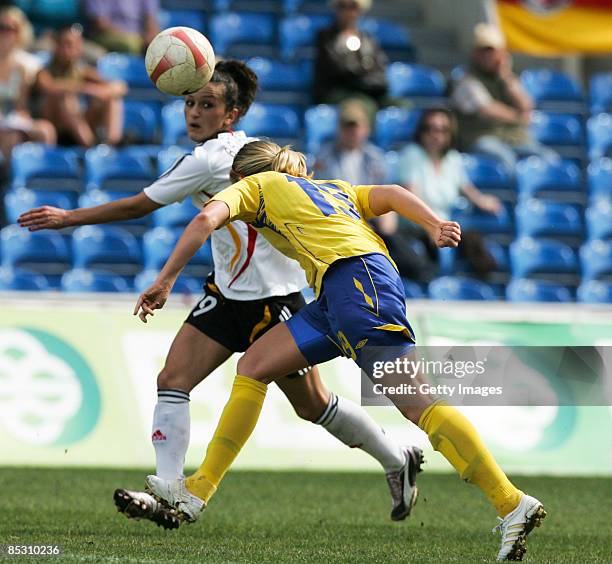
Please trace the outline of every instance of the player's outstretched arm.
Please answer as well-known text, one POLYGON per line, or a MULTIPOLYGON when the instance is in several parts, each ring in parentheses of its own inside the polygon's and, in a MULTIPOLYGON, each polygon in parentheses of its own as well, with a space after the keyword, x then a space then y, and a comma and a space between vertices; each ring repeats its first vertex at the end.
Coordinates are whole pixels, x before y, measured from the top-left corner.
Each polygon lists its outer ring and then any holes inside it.
POLYGON ((90 208, 80 208, 73 210, 66 210, 50 206, 44 206, 32 209, 20 215, 17 220, 19 225, 31 231, 36 231, 44 229, 59 229, 76 226, 114 222, 142 217, 163 206, 147 197, 143 191, 132 196, 90 208))
POLYGON ((442 220, 418 197, 401 186, 395 185, 375 186, 369 193, 369 202, 370 208, 375 215, 382 215, 390 211, 394 211, 424 228, 438 247, 457 247, 461 239, 461 230, 459 224, 455 222, 442 220))
POLYGON ((224 202, 212 201, 191 221, 180 238, 153 285, 140 295, 134 310, 134 315, 139 314, 140 319, 146 323, 148 315, 154 316, 154 309, 161 309, 164 305, 171 290, 178 276, 189 261, 206 241, 212 232, 226 223, 229 217, 229 208, 224 202))

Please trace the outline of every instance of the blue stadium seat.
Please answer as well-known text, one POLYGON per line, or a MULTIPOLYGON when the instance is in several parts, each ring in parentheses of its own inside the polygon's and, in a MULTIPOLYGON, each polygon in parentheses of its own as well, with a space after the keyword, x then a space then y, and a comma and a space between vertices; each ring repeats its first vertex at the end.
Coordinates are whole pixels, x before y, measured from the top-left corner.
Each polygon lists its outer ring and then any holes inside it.
POLYGON ((268 14, 231 12, 214 15, 210 20, 209 29, 210 38, 216 53, 228 57, 274 56, 278 48, 275 44, 276 36, 276 20, 274 16, 268 14))
MULTIPOLYGON (((173 287, 173 292, 184 294, 202 294, 203 283, 202 279, 189 276, 180 275, 173 287)), ((134 283, 134 290, 137 292, 142 293, 152 285, 156 278, 159 271, 152 269, 147 269, 138 274, 135 278, 134 283)))
POLYGON ((274 138, 275 142, 281 144, 290 143, 295 146, 300 144, 300 137, 301 131, 299 114, 291 107, 278 104, 268 104, 254 103, 240 123, 240 128, 244 130, 248 135, 268 137, 274 138))
POLYGON ((553 282, 538 280, 534 280, 521 278, 512 280, 508 285, 506 289, 506 297, 508 301, 517 302, 573 302, 572 295, 568 287, 553 282))
POLYGON ((264 12, 275 13, 282 11, 282 0, 213 0, 213 4, 215 11, 219 12, 230 11, 264 12))
POLYGON ((446 89, 446 85, 444 77, 440 72, 433 68, 419 64, 410 64, 399 62, 395 62, 388 66, 386 73, 389 86, 389 94, 393 97, 399 98, 403 97, 416 98, 420 100, 411 100, 421 106, 427 106, 440 105, 444 100, 446 89))
POLYGON ((334 138, 337 129, 338 111, 335 106, 325 104, 321 104, 307 109, 304 115, 306 142, 306 147, 309 152, 316 153, 322 144, 334 138))
POLYGON ((583 280, 600 279, 612 280, 612 241, 607 241, 595 239, 587 242, 580 249, 580 258, 583 277, 583 280))
POLYGON ((160 29, 166 29, 170 27, 186 26, 197 30, 204 34, 206 33, 206 24, 204 12, 197 10, 160 10, 157 14, 158 21, 160 29))
POLYGON ((183 100, 176 100, 163 106, 161 115, 162 131, 162 143, 165 145, 177 145, 192 146, 194 143, 188 138, 186 125, 184 117, 184 104, 183 100))
MULTIPOLYGON (((84 208, 98 206, 123 198, 133 196, 133 193, 123 192, 109 192, 96 189, 92 189, 79 197, 78 206, 84 208)), ((143 217, 132 219, 120 222, 116 222, 118 226, 126 227, 131 231, 142 232, 144 227, 145 228, 151 224, 151 218, 148 214, 143 217), (139 229, 131 229, 135 227, 139 229)))
POLYGON ((471 230, 475 230, 485 233, 508 234, 512 232, 513 224, 511 215, 506 206, 502 206, 500 210, 497 214, 488 213, 476 208, 464 198, 460 198, 455 208, 452 213, 453 220, 459 222, 464 231, 471 230))
POLYGON ((304 13, 321 12, 325 12, 329 10, 329 0, 282 0, 284 12, 289 13, 301 12, 304 13))
POLYGON ((583 226, 580 212, 574 205, 561 202, 554 202, 530 198, 522 201, 515 208, 517 231, 518 237, 549 237, 568 236, 581 237, 583 233, 583 226))
POLYGON ((156 141, 158 126, 158 113, 155 102, 150 102, 131 100, 124 101, 124 138, 131 143, 153 143, 156 141))
POLYGON ((410 279, 402 278, 403 288, 404 286, 404 292, 407 299, 425 299, 426 297, 425 293, 419 284, 410 279))
POLYGON ((199 210, 195 207, 190 198, 186 198, 183 202, 170 204, 158 209, 152 214, 154 227, 166 227, 170 228, 179 227, 184 227, 192 220, 199 210))
POLYGON ((97 189, 102 189, 111 191, 136 192, 151 183, 155 178, 150 160, 146 153, 133 148, 115 149, 106 145, 100 145, 88 150, 85 155, 85 168, 88 190, 97 189))
POLYGON ((612 157, 612 114, 608 113, 601 113, 590 118, 587 122, 587 127, 589 151, 589 155, 592 160, 602 157, 612 157))
POLYGON ((42 274, 56 275, 64 272, 69 267, 71 260, 71 251, 64 237, 58 231, 48 231, 30 232, 16 225, 11 225, 0 230, 0 255, 2 259, 2 265, 12 267, 20 267, 32 270, 42 274))
POLYGON ((573 78, 566 74, 548 69, 542 69, 536 69, 526 70, 521 73, 521 82, 538 107, 545 107, 547 102, 583 102, 583 95, 581 87, 573 78))
POLYGON ((416 126, 421 114, 420 110, 408 110, 403 108, 393 107, 388 107, 377 112, 375 123, 375 143, 385 150, 396 149, 402 146, 411 140, 415 132, 416 126))
POLYGON ((612 72, 608 72, 606 73, 600 73, 595 75, 591 78, 589 91, 591 103, 591 113, 595 114, 603 112, 612 112, 612 72))
POLYGON ((66 190, 81 191, 82 183, 77 151, 70 149, 51 147, 35 143, 25 143, 14 147, 11 157, 12 167, 12 186, 58 190, 66 190))
POLYGON ((612 201, 608 199, 594 200, 589 208, 587 208, 585 215, 588 235, 590 239, 612 239, 612 201))
POLYGON ((583 193, 583 181, 580 169, 576 164, 563 160, 547 161, 536 156, 532 156, 519 162, 517 166, 517 179, 520 197, 525 198, 537 196, 548 193, 583 193))
POLYGON ((371 18, 363 18, 360 22, 360 28, 371 35, 375 38, 392 61, 414 61, 415 57, 415 50, 411 40, 408 29, 403 25, 395 22, 371 18))
POLYGON ((121 80, 126 82, 130 88, 149 88, 153 89, 154 87, 146 71, 144 58, 140 56, 114 52, 111 52, 101 57, 98 61, 97 66, 98 70, 103 77, 108 80, 121 80))
POLYGON ((50 289, 49 283, 46 276, 33 272, 27 270, 2 266, 0 269, 0 291, 46 291, 50 289))
POLYGON ((591 199, 604 198, 612 199, 612 159, 608 158, 601 158, 590 163, 587 170, 588 177, 589 195, 591 199))
POLYGON ((494 290, 490 285, 480 281, 468 278, 449 276, 443 276, 432 281, 429 285, 428 290, 430 298, 436 300, 495 300, 496 298, 494 290))
POLYGON ((535 276, 545 274, 552 274, 557 275, 561 274, 574 275, 578 270, 578 261, 575 253, 570 246, 557 241, 544 239, 536 239, 528 237, 522 237, 514 241, 510 246, 510 263, 513 276, 518 278, 535 276))
POLYGON ((120 275, 134 275, 142 269, 142 253, 137 238, 128 231, 120 227, 112 226, 95 226, 91 225, 77 228, 73 231, 72 242, 75 268, 104 269, 120 275))
POLYGON ((61 290, 64 292, 119 292, 126 293, 132 291, 125 278, 114 273, 95 270, 90 270, 82 268, 76 268, 67 272, 62 276, 61 283, 61 290))
POLYGON ((463 161, 467 174, 471 182, 483 192, 492 193, 505 200, 515 201, 516 197, 514 183, 505 165, 497 159, 477 154, 463 154, 463 161))
POLYGON ((158 168, 157 169, 158 175, 162 175, 172 167, 183 156, 188 153, 187 148, 173 145, 164 148, 158 152, 157 161, 158 168))
POLYGON ((595 280, 590 280, 582 283, 577 290, 577 301, 584 303, 596 303, 601 304, 608 303, 612 303, 612 282, 607 282, 595 280))
POLYGON ((279 27, 279 38, 282 56, 286 59, 290 59, 297 58, 298 54, 301 58, 312 58, 315 54, 315 49, 316 37, 320 29, 330 26, 334 18, 330 15, 307 15, 301 14, 283 18, 280 22, 279 27))
MULTIPOLYGON (((143 238, 144 264, 145 269, 159 270, 164 264, 171 253, 176 243, 183 231, 183 228, 175 229, 170 229, 163 227, 157 227, 147 232, 143 238)), ((201 247, 197 253, 187 266, 184 271, 186 275, 198 276, 202 278, 207 275, 210 270, 213 263, 210 239, 205 245, 201 247)))
POLYGON ((18 188, 7 193, 4 198, 4 202, 6 217, 9 223, 16 223, 18 216, 27 211, 33 208, 47 205, 65 209, 74 209, 76 202, 76 195, 71 192, 65 192, 45 190, 33 190, 25 188, 18 188))
POLYGON ((311 98, 310 94, 313 76, 313 62, 309 60, 303 60, 294 63, 258 57, 249 60, 247 64, 258 75, 259 83, 258 102, 306 105, 310 102, 311 98))
POLYGON ((537 141, 547 145, 560 146, 571 146, 575 147, 584 145, 584 137, 581 120, 579 116, 568 114, 534 111, 532 115, 530 127, 530 131, 537 141))

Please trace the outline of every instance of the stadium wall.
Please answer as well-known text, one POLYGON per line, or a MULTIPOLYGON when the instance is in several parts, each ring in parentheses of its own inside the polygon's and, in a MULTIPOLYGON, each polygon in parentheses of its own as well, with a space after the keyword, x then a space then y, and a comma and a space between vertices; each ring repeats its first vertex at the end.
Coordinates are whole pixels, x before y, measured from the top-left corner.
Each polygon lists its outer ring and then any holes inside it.
MULTIPOLYGON (((40 294, 15 299, 15 294, 0 295, 0 465, 100 466, 152 468, 154 455, 150 440, 150 422, 156 396, 155 380, 169 346, 188 309, 189 299, 176 299, 145 326, 131 314, 135 296, 97 295, 41 298, 40 294)), ((612 474, 612 407, 549 406, 545 407, 464 407, 501 463, 509 472, 529 474, 612 474)), ((535 345, 612 345, 612 308, 552 304, 532 305, 429 302, 408 302, 408 313, 421 344, 504 343, 535 345)), ((255 434, 235 464, 239 468, 376 469, 376 464, 358 450, 346 450, 321 428, 298 419, 278 390, 272 387, 255 434)), ((198 465, 230 389, 236 357, 213 374, 191 394, 192 438, 187 465, 198 465)), ((429 470, 450 470, 445 461, 430 449, 425 434, 404 420, 392 408, 376 407, 367 409, 397 441, 425 446, 429 470)), ((359 370, 344 358, 322 366, 321 372, 330 389, 359 403, 359 370)))

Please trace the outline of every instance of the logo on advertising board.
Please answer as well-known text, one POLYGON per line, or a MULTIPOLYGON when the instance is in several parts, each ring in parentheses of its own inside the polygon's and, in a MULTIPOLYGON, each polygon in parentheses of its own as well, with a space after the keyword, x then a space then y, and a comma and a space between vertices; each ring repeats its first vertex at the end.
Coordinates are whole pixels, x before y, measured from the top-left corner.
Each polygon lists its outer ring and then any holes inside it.
POLYGON ((56 446, 72 444, 87 436, 95 427, 100 415, 101 401, 100 393, 93 371, 80 353, 67 342, 48 332, 31 329, 12 329, 0 329, 0 428, 19 441, 38 446, 56 446))

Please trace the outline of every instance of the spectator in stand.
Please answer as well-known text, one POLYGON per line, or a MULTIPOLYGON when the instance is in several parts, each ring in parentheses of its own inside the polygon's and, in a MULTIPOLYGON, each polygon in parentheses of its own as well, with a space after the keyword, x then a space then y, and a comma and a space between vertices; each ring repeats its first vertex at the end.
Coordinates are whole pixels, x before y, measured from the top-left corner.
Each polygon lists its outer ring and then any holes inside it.
POLYGON ((113 145, 120 142, 123 130, 123 106, 122 97, 128 92, 125 83, 118 81, 106 81, 102 79, 95 68, 86 65, 81 62, 83 47, 82 28, 77 24, 57 31, 55 48, 50 62, 37 76, 36 87, 42 98, 41 103, 41 114, 55 124, 62 141, 67 144, 77 144, 87 148, 101 141, 113 145), (81 95, 87 99, 86 108, 82 107, 81 95))
POLYGON ((369 114, 373 115, 380 105, 384 103, 387 93, 387 84, 385 72, 388 62, 386 55, 375 39, 370 35, 358 29, 358 21, 362 13, 370 8, 372 0, 333 0, 332 4, 335 9, 335 21, 331 26, 320 31, 317 37, 317 46, 313 95, 316 103, 324 103, 337 104, 348 98, 361 97, 368 107, 369 114))
MULTIPOLYGON (((468 179, 461 156, 453 147, 457 129, 454 117, 447 109, 435 108, 424 111, 417 126, 414 142, 408 145, 402 152, 400 158, 400 182, 408 189, 425 201, 441 218, 450 219, 452 210, 460 195, 464 195, 474 206, 488 213, 496 214, 501 208, 502 204, 497 197, 481 193, 468 179)), ((495 261, 486 248, 480 233, 469 231, 463 233, 459 250, 479 275, 484 276, 496 267, 495 261)), ((406 221, 401 224, 401 230, 406 236, 415 237, 424 242, 432 258, 437 257, 437 250, 421 228, 406 221)))
POLYGON ((316 155, 314 169, 319 178, 336 178, 346 180, 352 184, 362 185, 377 184, 384 184, 386 173, 384 165, 384 152, 369 141, 371 129, 367 110, 360 100, 346 100, 340 107, 338 127, 336 139, 325 144, 316 155))
POLYGON ((0 149, 3 159, 8 163, 12 149, 16 144, 26 141, 33 141, 54 144, 56 140, 56 133, 52 124, 44 120, 33 120, 29 112, 28 103, 30 98, 26 67, 20 62, 18 54, 20 46, 28 39, 24 39, 30 32, 27 20, 22 11, 15 7, 0 8, 0 149))
POLYGON ((556 152, 534 140, 528 130, 533 105, 532 101, 522 87, 519 78, 513 73, 511 57, 505 47, 505 40, 499 29, 491 24, 479 23, 474 27, 474 46, 471 63, 469 67, 453 89, 450 101, 458 113, 459 135, 459 143, 461 150, 487 154, 497 158, 504 162, 513 175, 517 158, 524 155, 535 154, 547 159, 558 158, 556 152))
MULTIPOLYGON (((336 139, 324 145, 315 158, 314 172, 318 178, 333 179, 344 179, 355 185, 366 185, 385 184, 387 179, 384 152, 369 141, 371 130, 367 109, 359 98, 343 102, 340 107, 338 130, 336 139)), ((386 244, 402 276, 427 282, 431 275, 431 269, 398 232, 398 216, 394 211, 371 220, 373 227, 386 244)))
POLYGON ((160 30, 157 18, 157 13, 160 9, 158 0, 86 0, 85 9, 91 30, 91 35, 94 40, 108 50, 128 53, 137 55, 143 53, 148 45, 160 30))

